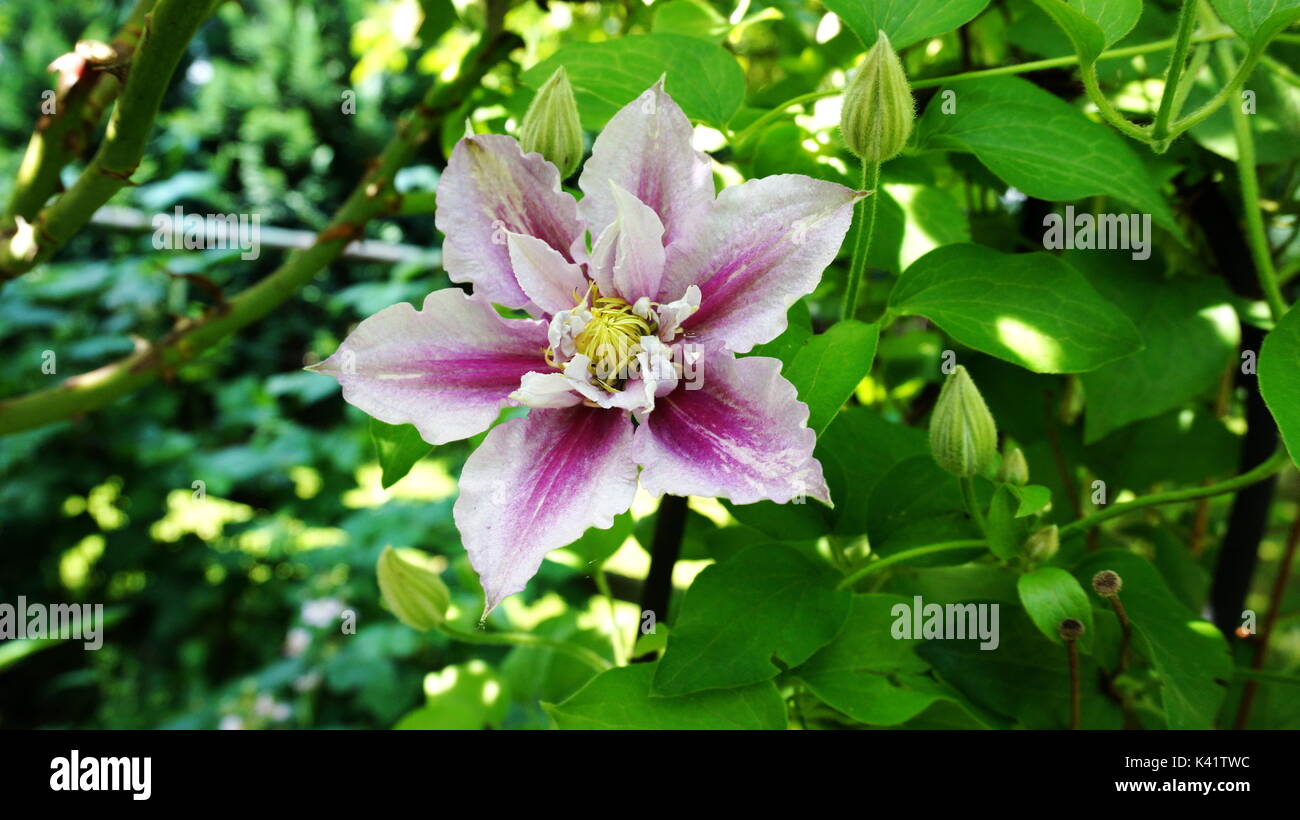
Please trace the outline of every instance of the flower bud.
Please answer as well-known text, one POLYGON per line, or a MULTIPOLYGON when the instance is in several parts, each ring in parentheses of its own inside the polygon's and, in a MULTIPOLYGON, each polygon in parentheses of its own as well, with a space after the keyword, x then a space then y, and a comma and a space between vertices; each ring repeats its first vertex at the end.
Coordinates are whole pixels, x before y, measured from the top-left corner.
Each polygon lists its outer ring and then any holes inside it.
POLYGON ((1063 640, 1068 641, 1075 641, 1082 637, 1085 632, 1085 627, 1083 623, 1076 619, 1072 618, 1066 618, 1061 621, 1058 627, 1058 633, 1063 640))
POLYGON ((896 156, 906 144, 913 125, 914 103, 905 72, 885 33, 880 31, 876 42, 868 51, 844 93, 842 102, 841 131, 848 148, 865 162, 882 162, 896 156))
POLYGON ((958 366, 945 382, 933 412, 930 424, 930 445, 933 457, 943 469, 960 477, 969 477, 982 472, 997 454, 997 434, 995 422, 980 393, 963 366, 958 366))
POLYGON ((1024 545, 1025 553, 1030 560, 1037 563, 1049 560, 1056 554, 1059 548, 1059 529, 1055 524, 1038 530, 1029 536, 1024 545))
POLYGON ((561 179, 567 179, 578 167, 584 152, 583 134, 576 102, 565 68, 561 65, 538 91, 524 116, 520 130, 520 141, 523 152, 538 152, 559 169, 561 179))
POLYGON ((1117 573, 1111 570, 1103 570, 1094 575, 1092 582, 1092 586, 1097 594, 1102 597, 1109 598, 1117 596, 1122 588, 1122 579, 1117 573))
POLYGON ((438 563, 423 552, 411 549, 399 551, 389 546, 384 549, 377 563, 377 577, 383 600, 399 621, 422 632, 436 628, 444 622, 450 602, 449 592, 438 573, 438 563))
POLYGON ((1018 447, 1011 447, 1004 455, 998 476, 1000 481, 1022 487, 1028 483, 1029 475, 1028 466, 1022 450, 1018 447))

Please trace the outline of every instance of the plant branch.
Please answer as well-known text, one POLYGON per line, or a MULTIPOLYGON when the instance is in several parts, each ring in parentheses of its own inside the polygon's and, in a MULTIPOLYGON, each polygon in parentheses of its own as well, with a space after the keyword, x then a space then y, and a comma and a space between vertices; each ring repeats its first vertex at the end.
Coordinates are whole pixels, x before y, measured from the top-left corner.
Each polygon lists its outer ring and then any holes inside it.
POLYGON ((180 0, 159 0, 153 11, 145 17, 144 28, 119 99, 110 118, 103 143, 71 189, 52 204, 38 213, 32 223, 23 223, 8 241, 0 242, 0 282, 18 276, 53 254, 89 221, 94 212, 129 182, 141 159, 155 119, 172 76, 189 43, 210 10, 210 4, 180 0))
MULTIPOLYGON (((19 169, 5 214, 12 230, 12 218, 18 216, 30 221, 60 188, 60 173, 67 163, 83 154, 104 111, 117 96, 121 88, 121 81, 107 70, 86 63, 77 79, 55 99, 54 113, 42 116, 35 126, 19 169)), ((129 60, 141 36, 145 18, 156 0, 138 0, 129 16, 110 43, 118 61, 129 60)))
MULTIPOLYGON (((1247 242, 1250 248, 1259 283, 1267 301, 1274 321, 1278 321, 1286 314, 1288 307, 1282 295, 1276 270, 1274 266, 1262 214, 1259 205, 1260 194, 1256 165, 1255 145, 1248 116, 1238 104, 1229 105, 1237 148, 1237 164, 1247 242)), ((1235 67, 1229 43, 1219 43, 1217 47, 1218 57, 1225 74, 1232 74, 1235 67)))
MULTIPOLYGON (((656 623, 667 621, 671 599, 673 571, 679 556, 686 523, 688 500, 686 496, 664 495, 660 501, 651 551, 651 563, 643 587, 641 599, 641 613, 652 612, 656 623)), ((650 655, 632 659, 634 663, 652 660, 650 655)), ((639 633, 641 618, 637 618, 637 624, 639 633)))
POLYGON ((1196 23, 1196 12, 1197 0, 1183 0, 1179 15, 1179 19, 1175 43, 1165 78, 1164 87, 1156 117, 1152 127, 1152 139, 1158 142, 1163 141, 1167 135, 1171 117, 1175 115, 1175 102, 1185 66, 1192 32, 1196 23))
POLYGON ((270 275, 203 317, 182 319, 170 333, 117 362, 94 371, 69 378, 57 386, 0 403, 0 435, 39 427, 101 408, 121 396, 138 389, 189 360, 277 308, 341 253, 361 232, 370 219, 400 208, 400 198, 392 189, 393 176, 411 160, 416 151, 435 129, 438 120, 461 104, 491 66, 521 44, 516 35, 504 33, 477 47, 464 61, 462 72, 452 83, 432 87, 421 102, 397 125, 397 132, 359 184, 310 248, 294 252, 270 275))
POLYGON ((1230 493, 1267 479, 1277 473, 1291 461, 1284 448, 1279 448, 1271 457, 1250 471, 1224 481, 1210 485, 1152 494, 1129 501, 1112 505, 1061 527, 1060 534, 1062 538, 1072 533, 1087 531, 1112 518, 1120 516, 1137 509, 1166 504, 1195 500, 1230 493))
POLYGON ((854 319, 861 291, 861 283, 868 263, 867 259, 876 219, 880 182, 880 163, 863 161, 861 189, 869 192, 868 196, 858 202, 856 210, 858 230, 842 303, 841 312, 841 319, 854 319))
MULTIPOLYGON (((1285 590, 1290 577, 1300 537, 1300 518, 1299 516, 1290 529, 1283 555, 1279 563, 1269 600, 1269 607, 1255 650, 1251 665, 1251 671, 1257 673, 1262 671, 1267 654, 1269 641, 1275 629, 1282 605, 1285 590)), ((1256 695, 1259 681, 1252 678, 1245 683, 1235 722, 1235 729, 1246 729, 1256 695)))
POLYGON ((987 543, 981 539, 966 539, 939 543, 905 550, 866 564, 844 578, 837 584, 836 589, 848 589, 864 578, 884 568, 921 557, 938 553, 984 547, 987 543))

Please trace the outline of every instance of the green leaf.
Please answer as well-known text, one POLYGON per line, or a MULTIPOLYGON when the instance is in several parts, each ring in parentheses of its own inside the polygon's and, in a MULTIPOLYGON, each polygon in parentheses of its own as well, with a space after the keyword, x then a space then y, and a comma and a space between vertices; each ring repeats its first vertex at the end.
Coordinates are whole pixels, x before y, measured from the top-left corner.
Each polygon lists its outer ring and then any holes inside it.
POLYGON ((918 41, 954 30, 977 16, 988 4, 989 0, 825 0, 824 5, 838 16, 858 37, 868 47, 875 43, 878 31, 883 30, 888 36, 894 49, 899 51, 918 41))
POLYGON ((1051 503, 1051 492, 1049 488, 1041 485, 1027 485, 1023 487, 1012 488, 1019 501, 1019 505, 1015 513, 1015 518, 1022 518, 1038 512, 1051 503))
POLYGON ((808 424, 820 437, 860 382, 871 371, 880 327, 853 320, 842 320, 823 333, 806 338, 782 369, 782 374, 797 388, 799 400, 808 405, 810 412, 808 424))
POLYGON ((652 663, 616 668, 603 673, 569 699, 558 705, 543 704, 559 729, 668 729, 687 730, 710 729, 784 729, 787 725, 785 705, 773 682, 765 682, 754 685, 669 698, 653 696, 650 689, 660 663, 652 663))
POLYGON ((580 539, 563 549, 575 553, 590 569, 594 569, 610 558, 634 532, 635 523, 630 511, 616 517, 611 527, 607 529, 589 528, 580 539))
POLYGON ((1026 534, 1026 526, 1017 519, 1017 510, 1020 504, 1012 488, 1007 485, 999 485, 995 491, 987 513, 986 522, 986 536, 990 550, 1001 559, 1009 561, 1018 555, 1026 534))
POLYGON ((652 86, 662 75, 666 75, 665 88, 689 118, 717 126, 725 125, 741 104, 745 89, 744 75, 735 58, 718 45, 690 36, 658 33, 621 37, 597 43, 570 42, 549 58, 522 73, 522 80, 535 89, 540 87, 560 65, 565 67, 574 90, 583 126, 589 130, 598 130, 620 109, 652 86))
POLYGON ((877 725, 897 725, 914 717, 938 700, 953 699, 952 694, 925 674, 929 666, 914 652, 921 639, 896 639, 892 633, 895 606, 911 606, 908 599, 893 595, 868 594, 854 597, 848 620, 836 638, 792 672, 823 702, 862 723, 877 725))
POLYGON ((1093 643, 1094 625, 1090 600, 1077 579, 1065 570, 1055 567, 1041 567, 1018 578, 1017 586, 1021 603, 1040 632, 1054 643, 1064 645, 1058 630, 1062 620, 1071 618, 1082 622, 1086 630, 1078 643, 1083 651, 1090 652, 1093 643))
MULTIPOLYGON (((914 547, 950 541, 979 538, 979 532, 966 514, 964 500, 957 479, 941 469, 928 454, 899 461, 876 483, 867 503, 867 529, 873 551, 885 556, 914 547)), ((924 566, 965 563, 983 551, 982 546, 970 550, 948 551, 921 557, 914 563, 924 566)))
POLYGON ((1142 0, 1068 0, 1033 0, 1036 4, 1046 12, 1068 36, 1083 63, 1093 63, 1102 51, 1128 34, 1137 23, 1142 13, 1142 0))
POLYGON ((1086 65, 1094 63, 1107 44, 1105 31, 1095 20, 1064 0, 1034 0, 1035 4, 1042 8, 1064 32, 1070 40, 1081 62, 1086 65))
POLYGON ((1219 17, 1246 40, 1254 43, 1270 39, 1293 21, 1300 19, 1300 0, 1212 0, 1212 4, 1219 17))
POLYGON ((852 500, 869 498, 880 481, 893 466, 906 459, 918 456, 928 456, 928 441, 925 431, 886 421, 873 409, 856 405, 840 413, 819 439, 815 454, 821 464, 833 500, 844 499, 831 512, 834 533, 840 535, 860 535, 868 532, 868 505, 852 500))
POLYGON ((1167 280, 1155 266, 1136 262, 1118 253, 1079 251, 1065 254, 1064 260, 1081 272, 1101 295, 1128 315, 1143 338, 1144 349, 1080 376, 1086 393, 1085 443, 1091 444, 1124 425, 1175 409, 1217 385, 1229 360, 1236 354, 1241 332, 1228 290, 1219 279, 1181 277, 1167 280))
POLYGON ((1096 572, 1107 569, 1117 572, 1124 581, 1120 598, 1134 627, 1135 646, 1152 664, 1162 683, 1162 695, 1169 729, 1210 729, 1226 694, 1226 681, 1232 676, 1232 662, 1224 636, 1211 624, 1199 618, 1169 591, 1157 570, 1142 557, 1124 550, 1103 550, 1088 557, 1075 571, 1076 578, 1087 585, 1096 572))
MULTIPOLYGON (((942 679, 978 707, 1010 718, 1029 729, 1065 729, 1069 724, 1069 700, 1070 684, 1066 649, 1049 642, 1042 636, 1019 606, 1002 604, 999 611, 999 643, 996 650, 984 651, 979 648, 979 641, 961 640, 926 640, 916 651, 930 664, 942 679)), ((1081 726, 1086 729, 1121 729, 1124 718, 1115 703, 1097 685, 1099 670, 1091 656, 1083 654, 1080 658, 1081 694, 1081 726)))
POLYGON ((782 670, 772 662, 774 657, 787 667, 799 664, 834 637, 848 615, 851 594, 833 589, 838 576, 830 567, 785 545, 763 545, 745 550, 726 562, 708 567, 694 580, 670 635, 668 645, 653 682, 657 695, 681 695, 702 690, 734 687, 771 679, 782 670))
POLYGON ((941 247, 916 262, 902 275, 890 297, 890 309, 897 314, 926 316, 960 343, 1039 373, 1064 373, 1089 371, 1141 349, 1141 339, 1128 316, 1101 298, 1081 275, 1055 257, 1042 253, 1009 255, 980 245, 959 244, 941 247))
POLYGON ((996 176, 1028 195, 1051 201, 1067 201, 1108 194, 1153 216, 1154 221, 1171 230, 1178 230, 1157 184, 1128 142, 1104 126, 1091 120, 1072 105, 1018 77, 993 77, 956 83, 946 86, 956 92, 956 113, 945 114, 940 105, 930 105, 918 124, 918 143, 923 149, 967 151, 975 154, 996 176))
POLYGON ((1260 390, 1278 425, 1293 462, 1300 464, 1300 310, 1292 308, 1266 337, 1258 360, 1258 375, 1260 390))
POLYGON ((481 660, 474 660, 464 665, 448 666, 437 672, 429 673, 425 679, 426 704, 402 717, 393 728, 397 729, 441 729, 476 730, 491 726, 498 728, 505 716, 509 703, 499 674, 481 660))
POLYGON ((382 469, 381 487, 387 489, 405 477, 418 461, 432 451, 432 446, 423 440, 413 425, 390 425, 370 417, 370 433, 376 449, 379 463, 382 469))
POLYGON ((651 28, 653 33, 678 34, 709 40, 716 43, 721 41, 730 29, 730 23, 710 5, 700 0, 669 0, 654 4, 654 16, 651 28))

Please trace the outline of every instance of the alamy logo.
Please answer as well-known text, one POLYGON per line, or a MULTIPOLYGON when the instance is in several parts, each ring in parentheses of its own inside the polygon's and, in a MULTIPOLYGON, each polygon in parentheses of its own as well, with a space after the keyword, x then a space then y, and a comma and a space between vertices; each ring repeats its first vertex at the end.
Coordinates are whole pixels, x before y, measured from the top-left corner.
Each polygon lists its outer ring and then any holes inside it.
POLYGON ((890 611, 895 620, 891 628, 891 636, 897 640, 969 640, 980 639, 980 650, 995 650, 1000 643, 999 628, 999 604, 950 604, 924 603, 920 595, 914 596, 912 604, 902 603, 895 604, 890 611))
POLYGON ((25 596, 19 596, 16 605, 0 602, 0 640, 57 638, 83 640, 84 649, 98 650, 102 645, 103 604, 53 604, 27 603, 25 596))
POLYGON ((148 800, 151 795, 151 757, 80 757, 79 750, 73 749, 68 757, 56 757, 51 762, 50 788, 54 791, 126 791, 133 793, 133 800, 148 800))
POLYGON ((1044 217, 1044 225, 1047 229, 1043 239, 1044 248, 1051 250, 1119 249, 1132 251, 1132 259, 1142 261, 1151 256, 1151 237, 1152 231, 1150 214, 1108 214, 1076 213, 1072 204, 1065 208, 1065 215, 1050 213, 1044 217))
POLYGON ((181 206, 175 206, 173 214, 159 213, 154 215, 151 221, 154 232, 152 240, 153 246, 156 250, 239 249, 242 260, 256 260, 260 255, 260 214, 185 214, 181 206))

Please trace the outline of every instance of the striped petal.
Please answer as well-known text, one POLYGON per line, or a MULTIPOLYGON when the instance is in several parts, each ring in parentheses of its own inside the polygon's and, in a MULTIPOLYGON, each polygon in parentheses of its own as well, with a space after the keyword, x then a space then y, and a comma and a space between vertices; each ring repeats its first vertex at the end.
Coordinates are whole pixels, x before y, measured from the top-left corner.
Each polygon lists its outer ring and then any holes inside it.
POLYGON ((715 350, 705 358, 697 389, 686 385, 657 400, 653 411, 643 416, 635 434, 634 455, 642 467, 641 486, 652 494, 695 495, 726 498, 740 505, 768 499, 782 504, 806 495, 830 503, 820 463, 813 457, 816 435, 807 425, 808 407, 797 400, 795 388, 780 374, 781 361, 764 357, 735 358, 729 353, 715 350))
POLYGON ((504 598, 522 590, 537 571, 546 553, 577 540, 589 527, 610 528, 615 517, 628 509, 637 487, 637 468, 632 456, 632 425, 626 413, 580 405, 561 409, 533 409, 525 418, 512 420, 495 427, 467 461, 460 477, 460 495, 454 506, 454 518, 486 596, 485 614, 497 606, 504 598))
POLYGON ((667 247, 691 238, 715 193, 709 159, 692 147, 693 128, 683 112, 665 91, 661 80, 622 109, 611 119, 594 143, 592 152, 579 179, 579 187, 585 193, 579 208, 594 236, 598 236, 617 218, 618 206, 610 185, 611 181, 654 211, 664 227, 663 244, 667 247))
POLYGON ((340 382, 344 399, 373 417, 390 424, 413 424, 428 443, 441 444, 475 435, 489 427, 527 372, 548 370, 542 354, 547 345, 546 325, 538 320, 501 318, 488 302, 468 297, 456 287, 429 293, 420 312, 405 302, 393 305, 362 321, 329 359, 309 369, 332 376, 340 382))
POLYGON ((476 295, 507 307, 527 307, 531 302, 514 276, 508 245, 509 232, 535 237, 560 254, 567 263, 579 261, 584 230, 574 198, 561 190, 558 170, 538 153, 524 154, 514 138, 500 135, 475 135, 458 141, 437 188, 436 226, 446 237, 443 247, 443 264, 452 281, 473 283, 476 295))
POLYGON ((787 327, 786 311, 797 299, 815 290, 825 268, 835 259, 851 221, 852 209, 860 194, 842 185, 798 175, 777 175, 747 182, 724 190, 710 209, 702 239, 690 256, 671 259, 664 275, 660 302, 680 298, 693 283, 701 289, 700 308, 682 324, 702 342, 720 345, 733 352, 746 353, 755 345, 772 340, 787 327))

